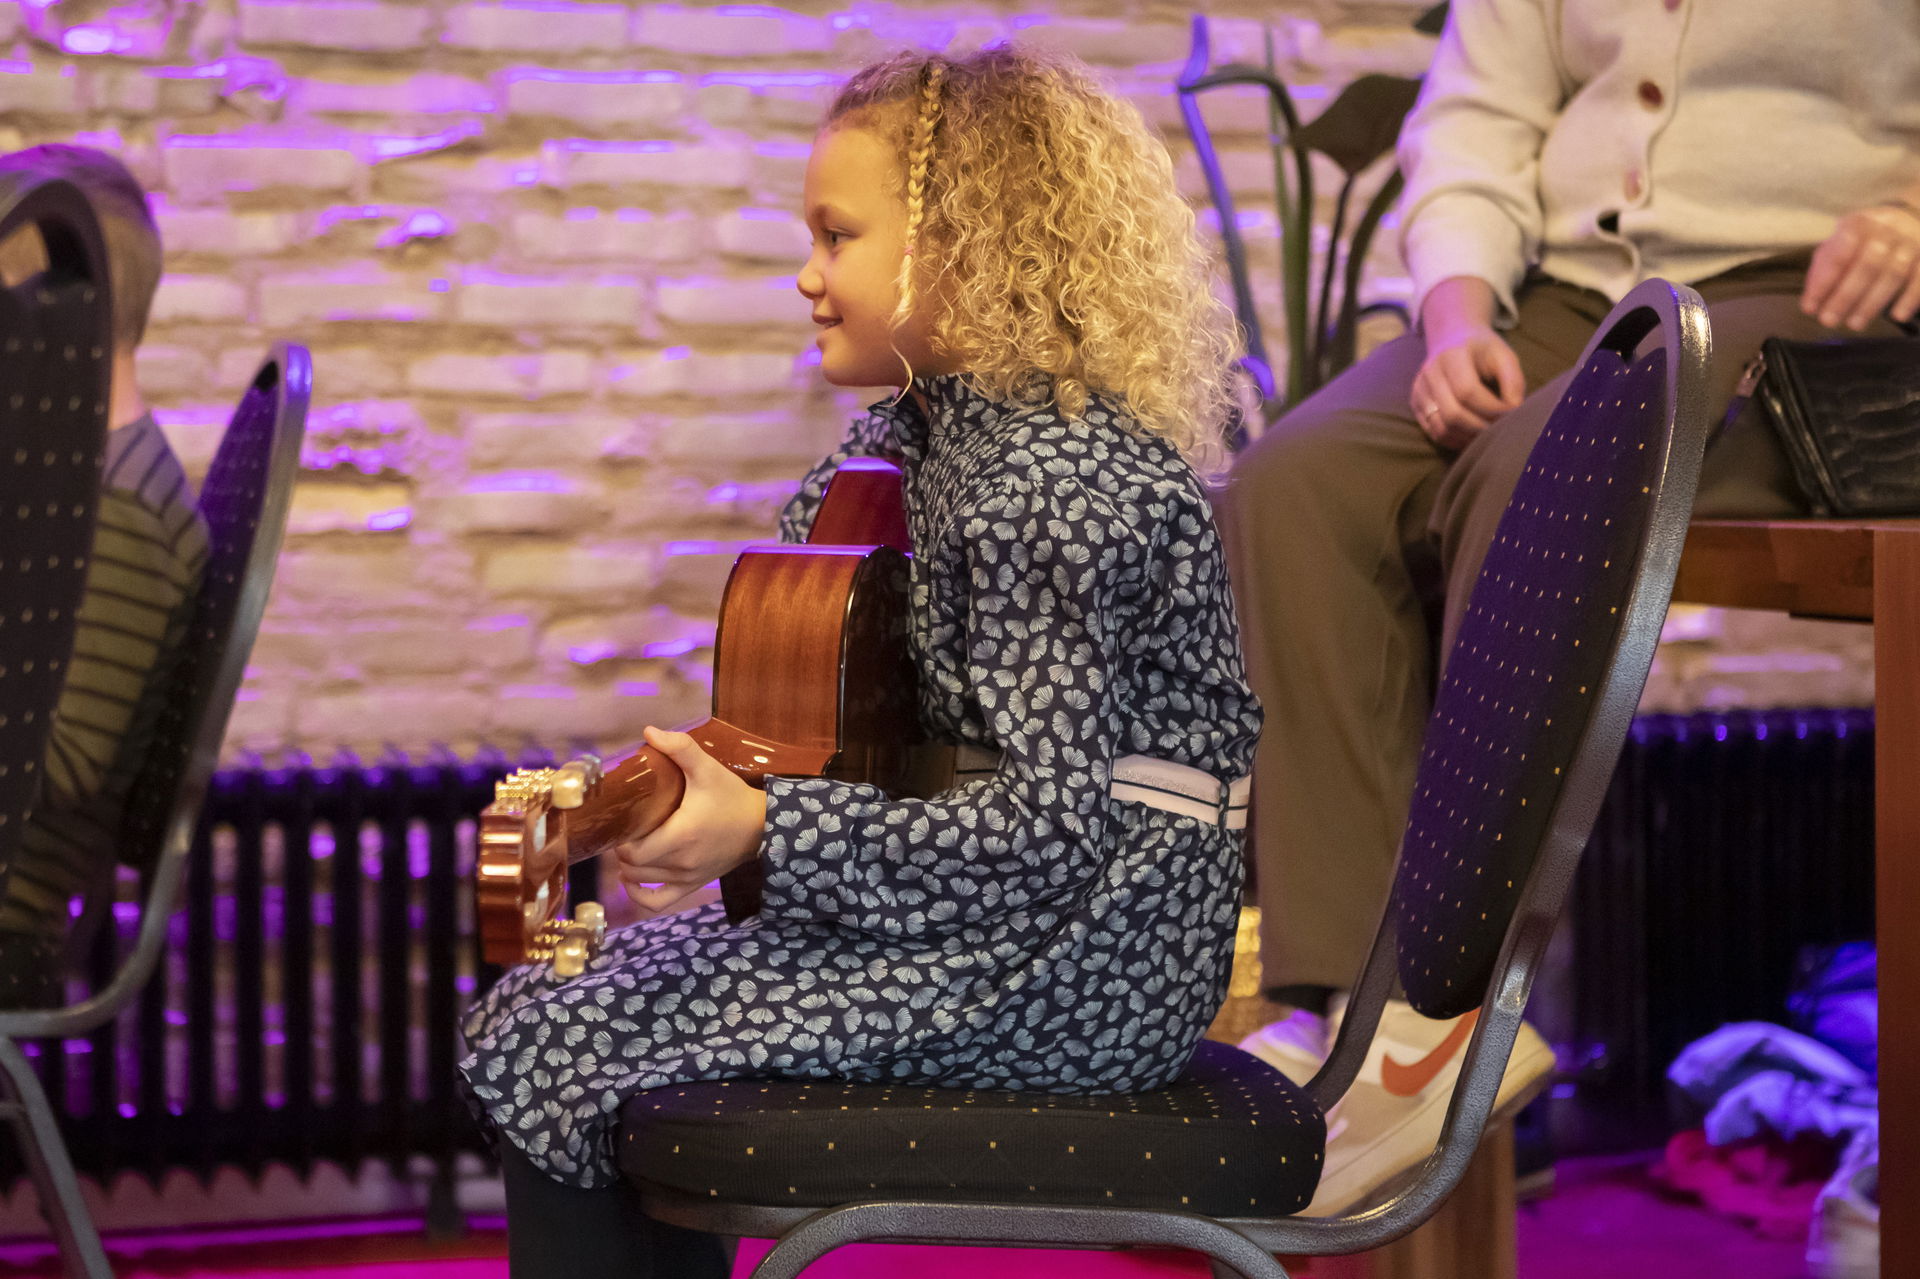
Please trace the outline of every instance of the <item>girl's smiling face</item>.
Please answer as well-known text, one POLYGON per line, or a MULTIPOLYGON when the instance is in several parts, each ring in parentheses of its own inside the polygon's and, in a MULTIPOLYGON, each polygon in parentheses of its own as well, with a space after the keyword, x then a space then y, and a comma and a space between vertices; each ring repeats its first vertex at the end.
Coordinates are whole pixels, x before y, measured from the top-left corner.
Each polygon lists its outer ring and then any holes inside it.
POLYGON ((919 307, 896 329, 891 322, 899 297, 899 277, 906 250, 907 213, 901 165, 890 144, 877 133, 857 126, 825 129, 816 139, 805 174, 803 199, 813 248, 797 280, 798 289, 812 304, 822 371, 829 383, 846 386, 904 385, 913 376, 948 371, 930 350, 929 327, 919 307))

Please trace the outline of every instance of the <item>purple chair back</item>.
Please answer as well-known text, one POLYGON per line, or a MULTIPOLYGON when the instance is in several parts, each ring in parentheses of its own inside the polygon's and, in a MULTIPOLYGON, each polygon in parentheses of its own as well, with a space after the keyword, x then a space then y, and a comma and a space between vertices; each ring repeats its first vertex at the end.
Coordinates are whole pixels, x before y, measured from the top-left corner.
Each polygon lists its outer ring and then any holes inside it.
POLYGON ((277 344, 238 404, 200 490, 199 509, 208 526, 210 550, 185 652, 155 729, 154 741, 128 801, 121 859, 147 869, 177 850, 184 854, 265 608, 284 531, 311 392, 311 359, 304 346, 277 344))
POLYGON ((1657 280, 1641 287, 1590 345, 1532 452, 1496 531, 1450 650, 1427 729, 1396 877, 1394 902, 1399 978, 1412 1005, 1432 1017, 1454 1016, 1481 1005, 1537 862, 1563 845, 1575 857, 1584 845, 1647 673, 1685 533, 1707 413, 1684 399, 1703 396, 1706 326, 1694 295, 1657 280), (1666 340, 1636 356, 1643 339, 1658 328, 1666 340))

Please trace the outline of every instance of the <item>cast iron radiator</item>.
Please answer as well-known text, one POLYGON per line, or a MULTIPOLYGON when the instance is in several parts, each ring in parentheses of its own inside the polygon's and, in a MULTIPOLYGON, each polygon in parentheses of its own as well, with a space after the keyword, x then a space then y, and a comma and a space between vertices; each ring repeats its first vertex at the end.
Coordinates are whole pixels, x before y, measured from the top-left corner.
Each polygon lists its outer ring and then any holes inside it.
MULTIPOLYGON (((345 756, 324 767, 307 762, 222 769, 214 778, 195 839, 182 910, 173 919, 168 949, 142 1002, 85 1041, 29 1044, 81 1172, 97 1176, 187 1168, 205 1177, 224 1165, 258 1174, 271 1162, 305 1173, 318 1161, 356 1171, 372 1159, 400 1168, 422 1155, 447 1179, 458 1153, 484 1148, 481 1135, 453 1086, 460 1011, 494 972, 480 962, 473 912, 474 819, 511 763, 495 751, 467 761, 443 755, 416 761, 393 755, 369 766, 345 756)), ((92 959, 103 974, 115 948, 131 945, 139 917, 130 904, 94 932, 92 959)), ((25 1172, 12 1142, 0 1143, 0 1185, 25 1172)), ((518 765, 552 764, 547 755, 529 754, 518 765)))
POLYGON ((1627 1147, 1663 1137, 1670 1125, 1664 1069, 1686 1044, 1731 1020, 1788 1021, 1785 1000, 1804 948, 1872 937, 1874 923, 1873 716, 1867 709, 1783 710, 1637 717, 1569 900, 1571 1050, 1573 1081, 1589 1144, 1627 1147))
MULTIPOLYGON (((83 1173, 260 1170, 272 1162, 303 1172, 321 1161, 355 1171, 376 1160, 398 1167, 423 1155, 446 1177, 456 1156, 484 1145, 453 1084, 460 1009, 494 975, 479 962, 472 907, 473 820, 509 761, 495 752, 465 762, 446 756, 225 769, 217 775, 199 828, 187 892, 162 969, 139 1006, 86 1042, 40 1045, 37 1062, 83 1173)), ((1582 1096, 1625 1111, 1658 1109, 1662 1068, 1685 1041, 1732 1017, 1777 1018, 1799 945, 1868 934, 1871 927, 1871 716, 1865 711, 1790 711, 1638 719, 1572 900, 1571 1022, 1582 1096)), ((132 909, 95 933, 96 959, 132 938, 132 909)), ((12 1142, 0 1142, 0 1180, 22 1172, 12 1142)), ((590 895, 593 863, 582 864, 574 895, 590 895)))

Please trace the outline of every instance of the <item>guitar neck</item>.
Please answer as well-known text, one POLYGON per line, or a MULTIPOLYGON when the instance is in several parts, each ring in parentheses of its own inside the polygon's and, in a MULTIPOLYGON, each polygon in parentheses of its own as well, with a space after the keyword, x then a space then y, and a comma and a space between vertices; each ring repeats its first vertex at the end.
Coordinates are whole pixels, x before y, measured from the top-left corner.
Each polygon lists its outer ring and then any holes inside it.
MULTIPOLYGON (((643 746, 605 763, 602 778, 579 807, 565 812, 569 864, 599 855, 622 842, 643 837, 667 819, 680 803, 686 786, 683 773, 663 754, 643 746)), ((708 753, 752 785, 761 786, 767 777, 783 775, 812 776, 823 771, 835 752, 831 747, 801 747, 756 737, 720 719, 710 719, 685 729, 708 753)))

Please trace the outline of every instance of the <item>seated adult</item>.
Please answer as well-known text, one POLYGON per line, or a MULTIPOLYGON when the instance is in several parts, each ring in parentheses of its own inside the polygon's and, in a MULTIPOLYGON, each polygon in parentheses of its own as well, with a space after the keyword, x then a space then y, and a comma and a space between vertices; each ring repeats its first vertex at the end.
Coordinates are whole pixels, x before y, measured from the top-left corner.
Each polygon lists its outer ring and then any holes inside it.
MULTIPOLYGON (((134 360, 162 272, 162 246, 142 188, 118 158, 93 148, 48 144, 0 157, 0 173, 33 173, 72 181, 88 199, 100 222, 111 284, 113 340, 108 432, 94 542, 77 621, 74 653, 51 727, 39 795, 0 898, 0 1008, 50 1006, 60 1001, 61 952, 69 937, 69 901, 111 880, 126 801, 156 727, 168 677, 184 650, 189 614, 208 553, 207 531, 179 462, 140 396, 134 360)), ((0 273, 10 282, 42 261, 36 232, 0 247, 0 273)))
MULTIPOLYGON (((1295 1011, 1244 1045, 1296 1074, 1325 1052, 1326 1014, 1357 973, 1384 901, 1442 651, 1524 460, 1600 319, 1632 286, 1654 275, 1692 285, 1706 300, 1713 331, 1712 392, 1722 406, 1764 337, 1817 338, 1890 329, 1920 308, 1920 12, 1912 0, 1810 6, 1802 0, 1667 0, 1627 5, 1614 0, 1456 0, 1419 100, 1402 133, 1402 248, 1413 282, 1417 330, 1382 347, 1274 424, 1237 462, 1229 495, 1232 562, 1253 684, 1270 715, 1256 763, 1253 818, 1268 995, 1295 1011)), ((1703 515, 1781 516, 1805 512, 1783 455, 1758 417, 1742 412, 1721 429, 1707 452, 1696 511, 1703 515)), ((1551 1064, 1535 1035, 1532 1070, 1551 1064)))

